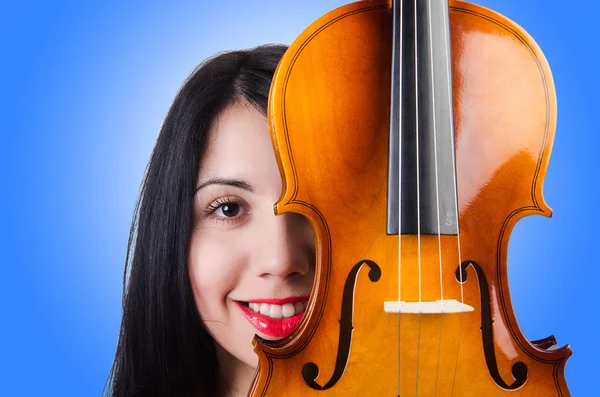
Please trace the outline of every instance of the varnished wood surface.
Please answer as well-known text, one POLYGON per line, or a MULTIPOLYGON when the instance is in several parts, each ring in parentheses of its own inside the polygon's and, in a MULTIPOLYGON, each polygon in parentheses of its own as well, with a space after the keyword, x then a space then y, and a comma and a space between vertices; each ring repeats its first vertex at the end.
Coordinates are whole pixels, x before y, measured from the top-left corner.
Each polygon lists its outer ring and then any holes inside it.
POLYGON ((311 221, 317 241, 317 270, 314 290, 305 319, 289 338, 269 345, 256 341, 260 364, 251 395, 257 396, 475 396, 509 395, 534 397, 570 396, 564 378, 564 365, 571 352, 568 346, 550 352, 529 342, 520 331, 511 305, 507 273, 507 246, 511 231, 518 219, 531 214, 550 215, 551 211, 542 198, 542 187, 552 145, 556 121, 556 98, 550 70, 541 50, 523 29, 500 15, 476 5, 457 1, 450 4, 455 132, 459 209, 460 236, 389 236, 385 234, 389 108, 389 84, 391 33, 391 11, 387 2, 358 2, 336 9, 311 25, 290 47, 279 67, 270 93, 269 118, 275 150, 284 181, 284 191, 275 211, 301 213, 311 221), (365 269, 359 273, 355 290, 353 334, 349 360, 339 383, 326 391, 313 391, 301 377, 303 364, 313 361, 321 369, 317 382, 323 385, 332 375, 337 354, 342 293, 349 269, 362 259, 373 260, 383 269, 380 281, 370 282, 365 269), (515 362, 523 362, 529 371, 524 385, 514 391, 503 390, 491 377, 482 342, 481 284, 473 267, 466 268, 467 281, 461 286, 454 275, 458 265, 469 260, 478 265, 487 281, 493 333, 493 348, 500 378, 509 385, 514 381, 511 371, 515 362), (436 315, 396 315, 383 312, 383 301, 397 301, 399 288, 403 301, 419 301, 419 268, 421 301, 441 299, 457 299, 476 308, 472 313, 436 315))

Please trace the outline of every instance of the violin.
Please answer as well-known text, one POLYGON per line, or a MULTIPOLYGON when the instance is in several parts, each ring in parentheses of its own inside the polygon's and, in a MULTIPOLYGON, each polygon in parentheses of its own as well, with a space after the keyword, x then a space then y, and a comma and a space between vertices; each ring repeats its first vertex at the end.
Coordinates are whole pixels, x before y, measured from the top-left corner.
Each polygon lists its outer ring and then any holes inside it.
POLYGON ((526 31, 504 16, 476 4, 459 1, 359 1, 335 9, 314 22, 295 40, 279 64, 271 89, 268 118, 283 185, 282 197, 275 205, 276 214, 291 212, 306 216, 314 231, 316 246, 316 275, 306 314, 298 328, 286 339, 274 342, 254 338, 259 367, 249 395, 256 396, 516 396, 569 396, 563 368, 572 351, 569 346, 558 347, 553 336, 538 341, 528 341, 520 330, 511 303, 507 271, 507 245, 515 222, 530 214, 551 216, 541 192, 555 133, 557 105, 551 70, 540 48, 526 31))

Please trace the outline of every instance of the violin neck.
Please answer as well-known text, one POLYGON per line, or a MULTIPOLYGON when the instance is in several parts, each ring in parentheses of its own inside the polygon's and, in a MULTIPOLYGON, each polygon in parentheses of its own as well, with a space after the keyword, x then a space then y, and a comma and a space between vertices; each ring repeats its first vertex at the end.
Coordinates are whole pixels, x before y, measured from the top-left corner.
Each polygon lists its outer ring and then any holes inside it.
POLYGON ((388 176, 388 209, 387 234, 424 234, 458 235, 457 198, 454 147, 449 12, 447 1, 393 0, 394 28, 392 63, 390 141, 388 176))

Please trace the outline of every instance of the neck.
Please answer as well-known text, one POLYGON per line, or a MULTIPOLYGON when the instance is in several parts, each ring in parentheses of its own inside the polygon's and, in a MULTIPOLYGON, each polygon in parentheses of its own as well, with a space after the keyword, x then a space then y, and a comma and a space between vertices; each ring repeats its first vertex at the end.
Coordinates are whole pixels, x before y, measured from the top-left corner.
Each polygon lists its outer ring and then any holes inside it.
POLYGON ((249 365, 241 361, 217 344, 217 354, 222 376, 221 378, 223 394, 223 397, 245 397, 247 396, 256 372, 256 368, 249 365))

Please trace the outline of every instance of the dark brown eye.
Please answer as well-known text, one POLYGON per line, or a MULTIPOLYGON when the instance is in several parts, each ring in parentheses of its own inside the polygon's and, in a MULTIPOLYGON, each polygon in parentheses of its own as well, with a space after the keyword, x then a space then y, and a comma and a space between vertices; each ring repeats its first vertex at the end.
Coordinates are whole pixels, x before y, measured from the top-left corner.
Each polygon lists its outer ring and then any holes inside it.
POLYGON ((221 205, 221 206, 218 210, 217 208, 217 215, 221 215, 219 214, 218 213, 220 212, 222 213, 224 217, 234 217, 238 215, 240 211, 240 205, 235 203, 228 203, 221 205))

